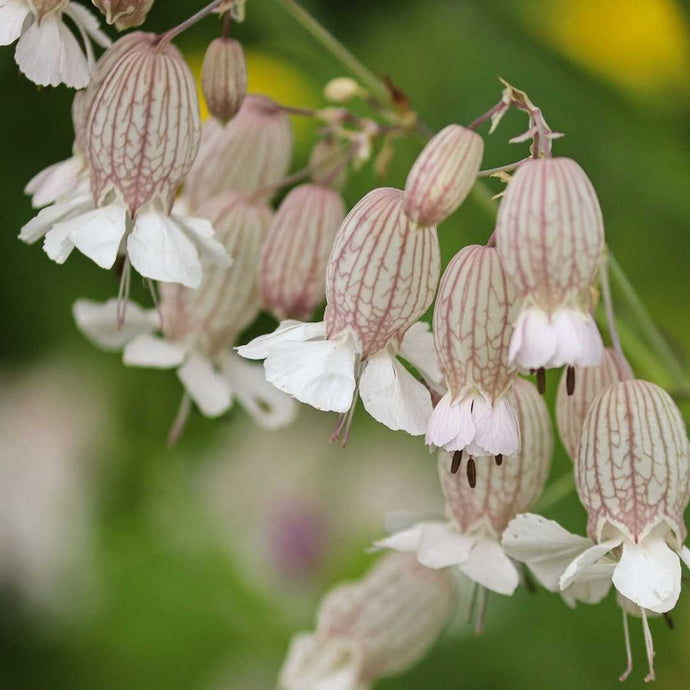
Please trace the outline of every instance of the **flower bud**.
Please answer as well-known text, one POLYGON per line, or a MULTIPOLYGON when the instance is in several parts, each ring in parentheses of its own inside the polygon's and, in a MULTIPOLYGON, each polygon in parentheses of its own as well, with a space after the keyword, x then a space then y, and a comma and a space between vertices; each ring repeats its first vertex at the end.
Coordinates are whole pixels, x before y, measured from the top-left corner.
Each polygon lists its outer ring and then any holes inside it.
POLYGON ((669 530, 673 548, 679 550, 686 535, 683 514, 689 499, 690 447, 683 418, 670 396, 658 386, 641 380, 629 380, 613 384, 598 395, 592 403, 584 423, 577 453, 576 484, 579 496, 588 513, 588 534, 593 541, 599 543, 610 537, 611 529, 619 531, 630 543, 639 544, 658 526, 669 530))
POLYGON ((327 337, 332 340, 349 333, 355 338, 362 357, 366 357, 385 348, 393 341, 399 340, 407 329, 422 316, 433 301, 440 270, 440 251, 435 227, 421 230, 408 219, 404 212, 404 192, 391 188, 379 188, 370 192, 351 210, 340 227, 329 261, 326 280, 327 306, 325 316, 327 337))
POLYGON ((312 150, 309 163, 312 180, 315 184, 341 191, 347 181, 347 167, 343 147, 338 141, 322 139, 315 144, 312 150))
POLYGON ((292 189, 280 205, 262 249, 259 270, 259 282, 262 305, 280 320, 288 318, 301 320, 309 317, 317 306, 324 300, 326 267, 336 233, 345 215, 345 207, 341 196, 334 190, 314 184, 304 184, 292 189))
POLYGON ((225 191, 242 191, 253 192, 263 187, 269 187, 285 177, 291 162, 293 141, 291 124, 288 115, 267 97, 249 94, 245 99, 237 116, 225 126, 213 119, 208 119, 204 124, 199 155, 186 181, 185 192, 192 208, 225 191))
POLYGON ((436 226, 453 213, 463 202, 475 183, 482 159, 484 146, 482 138, 476 132, 458 125, 448 125, 434 136, 425 147, 414 163, 408 175, 405 187, 405 211, 414 222, 422 226, 436 226))
POLYGON ((450 459, 446 453, 439 454, 439 476, 446 501, 447 515, 465 534, 481 528, 487 529, 498 539, 514 516, 528 510, 541 494, 549 472, 554 443, 551 420, 547 407, 533 384, 523 379, 516 379, 512 389, 512 401, 516 410, 521 434, 521 448, 517 454, 504 458, 502 465, 498 467, 492 458, 476 464, 476 487, 472 488, 459 473, 449 473, 450 459))
POLYGON ((115 24, 116 28, 121 31, 125 29, 132 28, 141 25, 145 20, 153 4, 154 0, 93 0, 94 5, 105 15, 108 24, 115 24))
POLYGON ((363 93, 363 89, 359 85, 354 79, 347 77, 339 77, 333 79, 327 83, 324 89, 324 95, 327 100, 334 103, 343 103, 363 93))
POLYGON ((342 690, 363 690, 379 678, 399 674, 420 660, 434 642, 449 620, 456 602, 455 585, 452 575, 447 571, 429 569, 419 565, 412 554, 390 553, 382 557, 362 580, 338 586, 325 597, 318 611, 316 633, 298 635, 293 640, 281 671, 278 686, 280 690, 313 690, 333 687, 342 690))
POLYGON ((137 39, 128 43, 128 49, 112 67, 95 94, 88 117, 86 138, 91 170, 91 183, 95 203, 102 204, 111 192, 125 200, 132 215, 145 204, 155 200, 165 213, 170 209, 178 187, 193 164, 199 146, 200 128, 198 104, 193 76, 178 50, 169 43, 159 43, 155 34, 138 34, 137 39))
POLYGON ((247 94, 247 68, 241 44, 237 41, 229 38, 217 38, 209 44, 203 63, 201 76, 202 90, 210 114, 225 123, 232 119, 238 112, 247 94))
POLYGON ((564 446, 573 461, 577 455, 577 448, 580 438, 583 424, 592 402, 597 395, 613 383, 633 378, 633 373, 628 363, 622 355, 618 355, 613 348, 605 348, 602 362, 599 366, 589 367, 578 367, 563 373, 558 391, 556 409, 557 423, 560 436, 564 446), (569 382, 576 383, 570 394, 568 392, 569 382))

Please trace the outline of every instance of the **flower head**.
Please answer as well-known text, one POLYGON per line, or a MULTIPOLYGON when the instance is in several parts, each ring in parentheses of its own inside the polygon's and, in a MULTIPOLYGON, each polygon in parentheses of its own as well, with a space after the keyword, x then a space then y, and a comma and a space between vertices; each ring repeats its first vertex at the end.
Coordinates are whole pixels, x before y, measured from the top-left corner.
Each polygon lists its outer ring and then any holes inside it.
POLYGON ((601 211, 592 184, 578 164, 567 158, 530 159, 521 165, 509 183, 498 213, 496 233, 497 248, 503 266, 523 301, 523 309, 516 323, 510 346, 510 361, 523 370, 566 365, 591 366, 601 363, 603 348, 601 337, 590 313, 590 286, 595 276, 604 247, 604 231, 601 211))
POLYGON ((202 91, 210 114, 221 122, 226 123, 238 113, 247 93, 247 68, 241 44, 233 39, 222 37, 216 39, 209 44, 202 67, 202 91))
POLYGON ((292 641, 277 684, 280 690, 318 690, 328 688, 343 690, 367 690, 376 679, 401 673, 420 659, 434 642, 449 620, 455 601, 455 583, 447 573, 430 570, 419 565, 414 558, 406 554, 386 554, 362 580, 340 585, 330 592, 323 601, 318 612, 316 632, 297 635, 292 641))
POLYGON ((108 24, 114 24, 118 30, 123 30, 141 25, 145 20, 153 4, 154 0, 93 0, 94 5, 105 15, 108 24))

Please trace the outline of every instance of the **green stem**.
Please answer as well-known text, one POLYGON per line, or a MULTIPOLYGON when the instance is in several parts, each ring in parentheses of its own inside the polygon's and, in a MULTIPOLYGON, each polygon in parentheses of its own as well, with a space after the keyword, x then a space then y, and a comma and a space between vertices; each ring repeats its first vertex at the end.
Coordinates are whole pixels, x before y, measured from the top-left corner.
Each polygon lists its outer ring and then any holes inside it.
POLYGON ((347 48, 294 0, 275 0, 289 13, 329 52, 348 69, 375 98, 383 103, 390 102, 390 94, 383 81, 370 70, 347 48))

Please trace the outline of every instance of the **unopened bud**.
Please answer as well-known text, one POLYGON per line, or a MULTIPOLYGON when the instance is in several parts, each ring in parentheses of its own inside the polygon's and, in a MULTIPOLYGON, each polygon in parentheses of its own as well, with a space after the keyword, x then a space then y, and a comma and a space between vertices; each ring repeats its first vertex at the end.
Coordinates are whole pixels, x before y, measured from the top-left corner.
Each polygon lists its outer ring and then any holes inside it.
POLYGON ((247 93, 247 69, 242 46, 238 41, 228 38, 217 38, 209 44, 203 63, 201 77, 202 91, 210 114, 225 123, 232 119, 239 111, 247 93))
POLYGON ((324 139, 317 142, 312 149, 309 164, 312 179, 315 184, 342 191, 347 179, 347 167, 343 145, 337 141, 324 139))
POLYGON ((262 305, 280 320, 291 318, 301 320, 308 319, 316 307, 324 300, 326 267, 335 236, 345 215, 345 205, 339 193, 327 187, 313 184, 305 184, 295 188, 285 197, 276 214, 271 229, 262 249, 259 270, 259 281, 262 305))
POLYGON ((122 30, 135 27, 141 25, 145 20, 149 11, 153 4, 154 0, 93 0, 94 5, 105 15, 108 24, 114 24, 118 30, 122 30))
POLYGON ((340 77, 331 80, 326 85, 324 89, 324 97, 329 101, 335 103, 341 103, 352 99, 352 98, 366 94, 366 92, 354 79, 346 77, 340 77))
POLYGON ((416 160, 408 175, 405 188, 405 211, 412 220, 422 226, 435 226, 442 222, 460 206, 467 196, 475 183, 482 159, 484 147, 483 140, 476 132, 458 125, 449 125, 443 129, 430 140, 416 160))

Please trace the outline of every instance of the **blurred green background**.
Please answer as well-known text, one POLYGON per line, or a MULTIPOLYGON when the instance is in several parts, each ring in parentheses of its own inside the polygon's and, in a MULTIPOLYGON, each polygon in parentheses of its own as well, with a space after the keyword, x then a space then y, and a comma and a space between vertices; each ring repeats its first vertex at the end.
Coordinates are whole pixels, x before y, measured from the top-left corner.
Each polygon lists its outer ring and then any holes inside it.
MULTIPOLYGON (((123 368, 118 356, 95 351, 75 330, 69 310, 77 296, 105 299, 116 293, 116 279, 79 256, 58 267, 37 247, 23 246, 15 237, 32 212, 22 187, 40 168, 70 155, 70 91, 39 89, 18 74, 10 47, 0 50, 2 161, 0 165, 1 250, 0 425, 0 686, 9 688, 215 690, 272 688, 291 633, 312 627, 315 604, 334 582, 362 574, 372 559, 364 550, 381 531, 387 510, 440 511, 435 462, 418 440, 391 432, 357 413, 350 446, 344 451, 327 443, 334 419, 304 409, 296 426, 274 434, 257 431, 240 409, 214 423, 195 414, 177 448, 165 449, 165 436, 181 394, 174 374, 123 368)), ((673 0, 496 0, 304 1, 305 5, 375 72, 393 78, 432 127, 471 121, 500 98, 499 75, 528 92, 555 129, 566 133, 554 151, 577 158, 593 180, 603 207, 609 243, 684 363, 690 332, 688 265, 690 261, 690 32, 687 9, 673 0)), ((380 688, 611 688, 625 664, 620 614, 611 596, 601 606, 569 610, 556 595, 520 591, 510 599, 492 595, 485 634, 477 638, 465 624, 441 639, 429 656, 407 675, 381 683, 380 688)), ((274 0, 248 0, 246 21, 234 33, 247 47, 251 90, 265 92, 292 106, 320 106, 322 84, 344 72, 274 0)), ((690 671, 690 600, 685 592, 674 614, 676 631, 653 621, 659 687, 687 688, 690 671)), ((492 229, 490 218, 470 201, 440 228, 445 262, 464 244, 486 240, 492 229)), ((619 311, 637 373, 669 387, 674 385, 622 304, 619 311)), ((525 124, 514 115, 487 142, 485 168, 522 158, 525 148, 506 144, 525 124)), ((162 31, 187 17, 202 4, 200 0, 157 0, 146 27, 162 31)), ((216 20, 207 19, 178 40, 193 66, 199 67, 206 43, 220 31, 216 20)), ((410 140, 399 145, 386 184, 401 186, 421 143, 410 140)), ((572 530, 584 531, 584 513, 573 494, 547 512, 572 530)), ((636 670, 627 685, 641 688, 645 667, 640 625, 632 623, 636 670)), ((367 171, 354 175, 345 195, 350 205, 378 181, 367 171)), ((298 138, 296 168, 307 156, 310 126, 296 122, 298 138)), ((569 472, 569 463, 559 444, 551 477, 569 472)), ((558 377, 549 377, 551 399, 558 377)))

